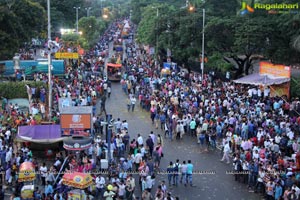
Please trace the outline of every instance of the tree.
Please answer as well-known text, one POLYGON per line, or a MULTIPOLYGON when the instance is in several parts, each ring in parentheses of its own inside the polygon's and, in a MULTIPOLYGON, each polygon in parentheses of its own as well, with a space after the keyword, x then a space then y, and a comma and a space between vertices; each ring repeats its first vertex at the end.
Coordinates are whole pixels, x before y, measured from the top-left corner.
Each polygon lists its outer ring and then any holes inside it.
POLYGON ((104 21, 100 19, 97 22, 97 19, 93 16, 91 17, 84 17, 79 20, 79 27, 81 31, 82 29, 82 37, 84 37, 87 42, 88 46, 87 46, 88 48, 92 46, 93 44, 97 42, 98 39, 100 34, 103 33, 107 26, 107 23, 104 21))
MULTIPOLYGON (((82 16, 86 16, 86 11, 83 9, 87 6, 85 6, 85 1, 83 0, 50 0, 51 23, 52 29, 52 33, 55 32, 59 32, 60 28, 73 28, 76 20, 76 13, 74 7, 79 7, 80 5, 81 9, 79 11, 79 19, 81 15, 82 16)), ((45 10, 47 10, 47 1, 45 0, 31 0, 37 2, 41 5, 42 5, 45 10)))
POLYGON ((38 36, 44 32, 45 20, 45 11, 39 4, 29 0, 20 0, 16 1, 11 1, 9 5, 5 2, 1 1, 0 6, 0 41, 1 45, 0 50, 0 59, 10 59, 20 46, 25 42, 31 41, 31 38, 38 36))

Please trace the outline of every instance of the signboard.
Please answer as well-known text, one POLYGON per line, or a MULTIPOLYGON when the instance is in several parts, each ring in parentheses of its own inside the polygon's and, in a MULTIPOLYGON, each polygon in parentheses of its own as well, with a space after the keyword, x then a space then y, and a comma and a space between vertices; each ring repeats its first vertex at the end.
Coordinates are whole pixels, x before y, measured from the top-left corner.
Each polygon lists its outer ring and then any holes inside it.
POLYGON ((279 65, 275 65, 271 63, 267 62, 260 62, 260 67, 259 74, 262 75, 270 75, 275 77, 290 78, 291 74, 291 70, 289 66, 279 65))
POLYGON ((59 107, 59 111, 62 112, 62 108, 68 107, 72 106, 72 99, 70 98, 59 98, 59 103, 58 101, 59 107))
POLYGON ((172 53, 171 55, 171 51, 168 47, 167 50, 167 57, 171 57, 172 53))
POLYGON ((163 64, 163 68, 168 69, 170 69, 175 70, 177 67, 177 63, 171 62, 164 62, 163 64))
POLYGON ((64 129, 91 129, 91 115, 89 114, 61 114, 61 128, 64 129))
POLYGON ((171 63, 169 62, 164 62, 163 64, 163 68, 170 69, 171 69, 171 63))
POLYGON ((155 53, 155 48, 154 47, 150 47, 149 52, 150 55, 154 55, 155 53))
POLYGON ((78 53, 74 53, 62 52, 64 53, 60 52, 56 52, 58 53, 55 53, 55 58, 58 59, 77 59, 79 58, 79 54, 78 53))

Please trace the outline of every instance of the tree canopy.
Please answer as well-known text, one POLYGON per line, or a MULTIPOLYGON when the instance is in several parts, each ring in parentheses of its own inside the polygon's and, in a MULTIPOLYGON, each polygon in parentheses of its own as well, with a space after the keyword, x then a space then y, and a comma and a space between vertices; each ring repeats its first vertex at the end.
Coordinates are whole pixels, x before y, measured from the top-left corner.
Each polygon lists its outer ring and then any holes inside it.
MULTIPOLYGON (((138 37, 139 41, 153 46, 157 43, 160 51, 161 57, 165 56, 167 47, 172 51, 172 55, 177 62, 182 63, 186 63, 193 60, 195 69, 199 69, 199 59, 201 54, 202 38, 202 8, 205 8, 205 55, 208 59, 207 67, 229 70, 235 73, 236 77, 250 73, 254 59, 261 58, 269 60, 275 63, 288 64, 299 63, 300 39, 299 29, 300 23, 300 13, 274 13, 263 10, 256 10, 252 13, 241 14, 241 2, 236 0, 221 0, 199 1, 201 0, 190 3, 196 8, 191 11, 186 7, 175 6, 169 1, 164 1, 164 4, 157 5, 155 1, 151 1, 152 5, 148 3, 146 9, 140 9, 141 13, 139 22, 138 37), (154 7, 159 7, 162 11, 158 18, 155 15, 155 9, 150 9, 154 7)), ((137 6, 142 4, 143 0, 134 0, 131 2, 137 6)), ((253 6, 254 1, 248 1, 248 5, 253 6)), ((274 1, 274 3, 282 3, 282 1, 274 1)))
POLYGON ((0 57, 6 59, 11 58, 14 53, 24 42, 29 41, 33 37, 42 33, 43 33, 43 28, 45 24, 45 13, 43 8, 37 3, 27 0, 21 0, 15 1, 9 0, 11 1, 0 1, 0 44, 1 42, 0 51, 0 57), (27 12, 30 10, 31 12, 27 12))

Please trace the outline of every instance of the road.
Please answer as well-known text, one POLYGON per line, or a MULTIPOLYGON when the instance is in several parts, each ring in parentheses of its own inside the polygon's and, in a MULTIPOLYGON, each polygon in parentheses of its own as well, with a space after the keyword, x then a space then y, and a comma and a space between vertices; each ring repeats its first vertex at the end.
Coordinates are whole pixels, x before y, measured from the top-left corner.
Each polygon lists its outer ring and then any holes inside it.
MULTIPOLYGON (((201 151, 201 148, 196 144, 195 140, 196 139, 186 135, 182 141, 170 141, 166 139, 164 141, 164 159, 162 157, 161 168, 165 170, 169 162, 178 159, 181 161, 191 159, 195 170, 200 171, 213 170, 216 174, 208 175, 193 175, 193 182, 196 187, 184 187, 184 185, 179 185, 178 187, 168 188, 174 196, 178 196, 183 200, 213 199, 218 199, 231 200, 236 199, 243 200, 260 199, 260 196, 254 193, 249 193, 246 185, 235 181, 233 175, 227 175, 226 171, 231 170, 232 166, 219 161, 221 157, 221 153, 218 149, 216 152, 209 152, 201 151)), ((106 102, 107 113, 112 114, 115 119, 119 118, 122 120, 127 120, 129 124, 129 132, 131 139, 137 137, 138 132, 145 138, 149 135, 150 131, 164 135, 161 130, 155 128, 150 119, 150 114, 139 107, 138 102, 134 112, 128 112, 126 105, 126 96, 123 92, 120 83, 112 83, 112 95, 106 102)), ((167 183, 167 175, 157 175, 156 184, 161 180, 165 180, 167 183)), ((135 195, 140 196, 140 192, 137 191, 135 195)))

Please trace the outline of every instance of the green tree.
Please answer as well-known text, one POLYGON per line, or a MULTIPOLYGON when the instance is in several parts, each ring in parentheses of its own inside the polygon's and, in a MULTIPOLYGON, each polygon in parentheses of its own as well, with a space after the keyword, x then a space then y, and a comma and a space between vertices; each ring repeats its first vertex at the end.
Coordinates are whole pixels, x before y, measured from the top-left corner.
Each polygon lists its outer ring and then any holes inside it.
POLYGON ((99 19, 98 20, 93 16, 91 17, 84 17, 79 20, 79 27, 81 31, 82 29, 82 37, 85 38, 86 41, 88 45, 88 47, 90 47, 96 42, 99 37, 100 33, 101 35, 107 27, 107 22, 103 21, 105 20, 99 19))
MULTIPOLYGON (((79 18, 83 17, 81 16, 86 16, 85 4, 85 0, 50 0, 51 23, 52 29, 52 33, 56 33, 60 31, 61 28, 72 28, 76 27, 74 26, 76 19, 76 12, 74 8, 75 7, 81 7, 81 9, 79 9, 79 18)), ((45 0, 31 0, 37 2, 41 5, 42 5, 45 10, 47 10, 47 1, 45 0)), ((46 31, 46 26, 45 29, 46 31)))
POLYGON ((31 41, 31 38, 38 36, 43 32, 43 28, 45 24, 45 11, 39 4, 29 0, 20 0, 16 1, 0 1, 0 41, 1 45, 0 50, 0 59, 10 59, 20 46, 25 42, 31 41))

